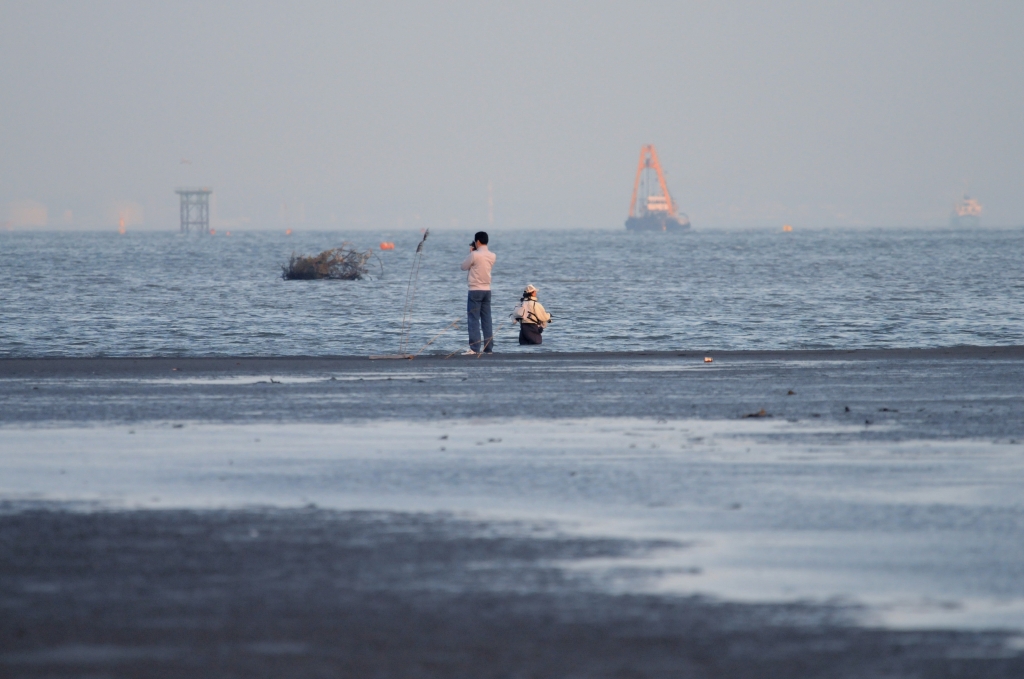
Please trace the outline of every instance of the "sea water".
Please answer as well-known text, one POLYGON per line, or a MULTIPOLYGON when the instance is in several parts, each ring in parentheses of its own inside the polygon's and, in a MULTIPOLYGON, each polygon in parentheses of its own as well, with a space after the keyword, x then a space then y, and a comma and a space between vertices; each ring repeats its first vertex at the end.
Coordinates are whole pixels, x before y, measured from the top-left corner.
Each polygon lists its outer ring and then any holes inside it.
MULTIPOLYGON (((917 347, 1020 344, 1024 339, 1024 230, 897 230, 697 231, 677 234, 598 231, 493 231, 491 249, 498 257, 493 272, 493 313, 497 351, 594 351, 917 347), (519 347, 509 316, 527 282, 540 288, 539 299, 555 317, 540 347, 519 347)), ((471 232, 433 232, 425 243, 419 276, 410 287, 410 272, 420 232, 414 230, 223 234, 0 232, 0 356, 237 355, 361 355, 396 352, 400 349, 403 309, 409 290, 414 294, 407 350, 415 352, 441 333, 424 351, 447 353, 465 348, 466 281, 458 265, 467 254, 471 232), (313 254, 346 242, 375 252, 370 278, 357 281, 287 281, 280 275, 291 253, 313 254), (383 240, 395 241, 395 251, 379 251, 383 240)))

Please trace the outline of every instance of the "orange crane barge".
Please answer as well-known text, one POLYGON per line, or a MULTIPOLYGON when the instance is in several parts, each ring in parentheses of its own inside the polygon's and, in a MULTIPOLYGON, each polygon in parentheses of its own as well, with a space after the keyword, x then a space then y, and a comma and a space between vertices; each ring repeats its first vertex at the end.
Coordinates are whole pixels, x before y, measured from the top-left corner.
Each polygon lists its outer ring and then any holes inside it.
POLYGON ((625 223, 626 230, 637 231, 681 231, 690 229, 690 221, 686 214, 679 213, 677 205, 668 190, 662 169, 653 145, 644 145, 641 149, 628 217, 625 223))

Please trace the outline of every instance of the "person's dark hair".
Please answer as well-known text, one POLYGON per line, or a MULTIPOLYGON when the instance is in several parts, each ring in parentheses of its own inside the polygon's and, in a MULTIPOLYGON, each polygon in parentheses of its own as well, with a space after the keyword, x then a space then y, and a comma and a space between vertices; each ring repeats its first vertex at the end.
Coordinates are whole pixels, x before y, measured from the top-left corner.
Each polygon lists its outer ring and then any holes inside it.
POLYGON ((482 231, 476 233, 474 237, 474 241, 479 241, 481 244, 486 245, 488 244, 488 234, 482 231))

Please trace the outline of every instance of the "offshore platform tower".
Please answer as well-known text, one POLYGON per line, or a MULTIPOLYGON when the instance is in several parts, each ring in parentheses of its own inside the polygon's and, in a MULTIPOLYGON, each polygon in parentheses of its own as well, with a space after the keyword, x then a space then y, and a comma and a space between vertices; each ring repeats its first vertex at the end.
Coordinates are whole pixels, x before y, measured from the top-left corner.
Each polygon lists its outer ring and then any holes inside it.
POLYGON ((185 188, 177 189, 176 193, 180 196, 180 233, 190 233, 193 228, 200 234, 210 234, 209 219, 209 197, 213 189, 205 188, 185 188))
POLYGON ((644 145, 641 149, 628 217, 625 223, 626 230, 637 231, 682 231, 690 228, 690 222, 686 214, 679 214, 677 205, 669 192, 658 157, 653 145, 644 145))

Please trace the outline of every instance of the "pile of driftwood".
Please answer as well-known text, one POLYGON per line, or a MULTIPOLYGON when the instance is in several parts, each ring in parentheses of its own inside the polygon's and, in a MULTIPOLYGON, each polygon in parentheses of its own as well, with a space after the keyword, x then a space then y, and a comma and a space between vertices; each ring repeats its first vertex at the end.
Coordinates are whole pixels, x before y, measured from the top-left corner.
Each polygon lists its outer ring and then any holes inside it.
POLYGON ((370 250, 362 252, 355 249, 348 243, 343 243, 340 247, 327 250, 316 255, 302 256, 293 253, 287 265, 283 266, 282 278, 290 280, 311 280, 320 279, 355 280, 363 278, 369 274, 369 263, 375 254, 370 250))

